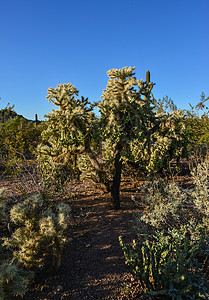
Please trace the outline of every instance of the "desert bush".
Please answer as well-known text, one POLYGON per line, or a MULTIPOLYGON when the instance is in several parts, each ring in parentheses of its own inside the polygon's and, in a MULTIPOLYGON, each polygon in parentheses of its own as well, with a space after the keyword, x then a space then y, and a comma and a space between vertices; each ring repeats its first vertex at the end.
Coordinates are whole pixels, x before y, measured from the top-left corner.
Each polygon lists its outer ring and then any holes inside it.
POLYGON ((1 162, 1 166, 4 172, 5 169, 11 173, 18 172, 18 169, 15 162, 22 163, 24 159, 22 158, 30 159, 35 158, 35 152, 37 145, 40 140, 42 131, 44 127, 44 122, 37 125, 32 122, 28 122, 25 118, 18 116, 8 117, 4 122, 0 122, 0 140, 1 162))
POLYGON ((209 253, 209 232, 208 228, 209 220, 209 197, 208 178, 209 162, 205 161, 191 172, 194 186, 189 189, 180 187, 175 183, 168 184, 162 181, 148 182, 140 189, 143 194, 142 202, 145 207, 145 213, 136 215, 136 225, 135 227, 138 237, 137 241, 127 245, 123 243, 122 238, 119 239, 124 252, 126 261, 139 281, 144 291, 151 295, 168 296, 172 299, 208 299, 207 286, 204 279, 205 265, 207 261, 209 253))
POLYGON ((174 227, 178 229, 180 226, 190 224, 204 224, 203 220, 209 219, 209 209, 208 211, 209 201, 208 176, 209 165, 208 160, 197 166, 191 173, 194 185, 192 189, 187 189, 180 187, 175 183, 168 184, 162 181, 152 182, 146 182, 144 186, 140 190, 145 194, 142 200, 148 210, 147 213, 140 217, 141 220, 160 230, 174 227))

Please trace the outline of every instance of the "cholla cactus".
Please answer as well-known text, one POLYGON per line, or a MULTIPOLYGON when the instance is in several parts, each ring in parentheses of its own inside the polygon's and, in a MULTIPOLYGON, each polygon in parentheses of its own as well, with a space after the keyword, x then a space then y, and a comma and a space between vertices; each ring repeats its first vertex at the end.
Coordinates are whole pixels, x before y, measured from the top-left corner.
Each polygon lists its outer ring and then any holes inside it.
POLYGON ((11 220, 20 227, 12 234, 12 237, 5 239, 5 245, 15 247, 19 250, 14 251, 14 256, 27 267, 42 266, 44 262, 44 257, 48 254, 52 254, 54 258, 54 268, 57 269, 61 262, 62 245, 66 240, 63 233, 67 226, 69 218, 70 207, 65 204, 61 204, 56 208, 41 194, 37 194, 26 199, 21 203, 19 203, 12 208, 11 213, 11 220))
POLYGON ((158 130, 153 133, 152 137, 152 141, 148 147, 144 147, 144 144, 138 139, 134 139, 130 144, 130 152, 129 154, 132 160, 137 162, 144 167, 146 171, 154 173, 158 172, 164 168, 167 168, 169 163, 172 159, 176 159, 178 162, 180 158, 187 156, 187 150, 188 140, 186 135, 185 118, 184 112, 180 110, 169 113, 158 115, 161 120, 158 130))
POLYGON ((79 168, 77 164, 77 155, 86 151, 90 151, 90 144, 92 133, 93 122, 95 119, 92 109, 92 105, 88 100, 81 96, 81 100, 77 98, 78 92, 76 88, 70 83, 66 84, 60 84, 55 89, 49 88, 47 98, 56 105, 59 106, 59 110, 51 112, 48 116, 48 127, 42 134, 42 142, 38 147, 38 159, 41 163, 44 173, 44 177, 46 182, 53 178, 58 185, 62 186, 67 178, 76 176, 79 172, 79 168))
POLYGON ((146 129, 146 124, 150 122, 154 114, 150 105, 152 102, 150 99, 151 91, 154 84, 150 82, 143 82, 143 79, 139 80, 136 79, 133 72, 135 68, 127 67, 120 69, 114 69, 107 72, 110 78, 108 81, 107 87, 102 96, 103 100, 98 105, 101 113, 101 117, 104 123, 104 137, 110 138, 114 144, 118 142, 128 144, 140 132, 146 129), (144 100, 142 96, 146 95, 148 99, 144 100))
POLYGON ((48 94, 46 98, 55 105, 58 106, 59 106, 60 110, 64 110, 72 106, 72 104, 75 100, 74 95, 78 96, 78 90, 70 83, 66 84, 59 84, 55 89, 51 88, 48 89, 48 94))
POLYGON ((106 90, 103 91, 102 100, 97 104, 101 114, 101 118, 96 118, 93 113, 93 106, 84 98, 78 99, 78 90, 71 84, 60 84, 54 89, 48 89, 48 100, 60 108, 48 115, 47 128, 42 135, 43 141, 38 147, 38 159, 41 163, 46 184, 54 183, 61 188, 68 178, 89 177, 95 181, 104 183, 111 192, 113 205, 116 209, 120 207, 119 193, 122 170, 124 162, 128 165, 148 172, 161 169, 172 159, 182 155, 185 135, 183 137, 183 115, 179 112, 167 115, 156 115, 155 106, 155 100, 152 93, 153 84, 148 75, 146 81, 136 79, 134 69, 125 67, 121 69, 113 69, 108 71, 109 78, 106 90), (108 176, 105 169, 108 163, 108 176))
POLYGON ((69 206, 63 203, 62 203, 58 205, 56 214, 51 211, 48 211, 46 215, 41 219, 39 223, 40 225, 40 234, 45 242, 47 242, 48 246, 51 248, 53 257, 53 267, 56 271, 57 270, 61 264, 62 250, 64 243, 67 241, 65 236, 63 234, 64 230, 67 229, 68 223, 69 218, 71 210, 69 206))
POLYGON ((153 111, 153 99, 151 99, 153 83, 141 80, 137 80, 134 76, 134 68, 128 67, 130 68, 114 69, 107 72, 110 78, 108 81, 107 87, 102 96, 103 100, 98 104, 101 114, 101 120, 103 128, 102 133, 102 137, 104 141, 103 146, 108 145, 108 149, 103 148, 103 152, 112 152, 112 157, 114 161, 114 172, 112 188, 112 198, 114 207, 119 209, 120 205, 119 193, 122 167, 122 161, 133 161, 134 159, 131 147, 134 140, 138 146, 139 144, 141 151, 147 139, 149 139, 151 134, 157 130, 159 123, 153 111))
POLYGON ((0 299, 8 299, 9 296, 14 295, 23 296, 26 292, 29 281, 34 272, 28 271, 27 268, 31 268, 43 266, 45 256, 51 254, 53 257, 53 266, 54 270, 58 269, 61 263, 62 249, 66 239, 64 235, 64 230, 67 228, 71 210, 68 204, 61 203, 58 205, 54 205, 52 201, 47 197, 46 193, 41 193, 28 197, 24 201, 14 205, 10 212, 10 220, 5 211, 5 204, 7 200, 5 190, 1 188, 0 193, 0 225, 3 226, 6 219, 15 223, 17 228, 10 237, 5 238, 4 236, 0 236, 0 299))
MULTIPOLYGON (((24 270, 17 260, 12 258, 12 251, 9 250, 3 245, 4 239, 3 235, 0 238, 0 299, 8 299, 9 296, 16 295, 23 296, 26 292, 29 281, 29 277, 33 274, 30 272, 24 270)), ((5 207, 7 200, 6 191, 3 187, 0 191, 0 226, 5 226, 9 220, 9 216, 6 212, 5 207)))

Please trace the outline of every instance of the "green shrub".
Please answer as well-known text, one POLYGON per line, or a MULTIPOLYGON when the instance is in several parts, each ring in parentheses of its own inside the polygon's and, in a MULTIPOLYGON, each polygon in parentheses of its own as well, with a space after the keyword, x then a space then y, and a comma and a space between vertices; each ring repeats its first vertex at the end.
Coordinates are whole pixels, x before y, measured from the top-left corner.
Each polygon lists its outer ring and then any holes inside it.
POLYGON ((35 158, 35 152, 37 145, 41 138, 41 133, 43 129, 45 124, 41 123, 37 125, 31 122, 27 122, 24 118, 17 116, 16 117, 7 119, 4 123, 0 123, 0 142, 1 162, 1 166, 4 171, 6 170, 11 173, 18 172, 22 163, 23 163, 24 159, 30 159, 35 158))

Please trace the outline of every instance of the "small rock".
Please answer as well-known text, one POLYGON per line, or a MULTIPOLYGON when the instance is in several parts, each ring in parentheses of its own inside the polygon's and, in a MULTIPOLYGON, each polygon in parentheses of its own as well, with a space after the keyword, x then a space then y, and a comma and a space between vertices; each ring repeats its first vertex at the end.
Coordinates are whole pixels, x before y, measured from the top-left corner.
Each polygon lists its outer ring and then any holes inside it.
POLYGON ((58 291, 56 292, 60 292, 63 291, 63 287, 60 285, 58 285, 56 289, 58 291))

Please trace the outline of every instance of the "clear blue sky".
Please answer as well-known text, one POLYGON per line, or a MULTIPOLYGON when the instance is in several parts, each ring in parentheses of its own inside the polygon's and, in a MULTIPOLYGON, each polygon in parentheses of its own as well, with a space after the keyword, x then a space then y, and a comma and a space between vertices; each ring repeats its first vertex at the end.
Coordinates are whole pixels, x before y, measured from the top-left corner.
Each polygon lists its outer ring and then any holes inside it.
POLYGON ((34 113, 38 114, 39 119, 44 119, 44 115, 50 113, 53 106, 45 98, 49 87, 54 87, 58 84, 71 82, 80 92, 80 96, 88 97, 90 101, 98 101, 107 83, 108 77, 106 73, 109 69, 129 66, 136 67, 136 77, 145 79, 146 70, 151 70, 151 81, 156 83, 153 91, 156 98, 162 98, 168 94, 180 108, 189 108, 188 103, 196 104, 200 98, 202 91, 209 97, 209 0, 101 0, 0 0, 0 108, 4 108, 8 102, 15 105, 15 110, 29 119, 34 119, 34 113))

